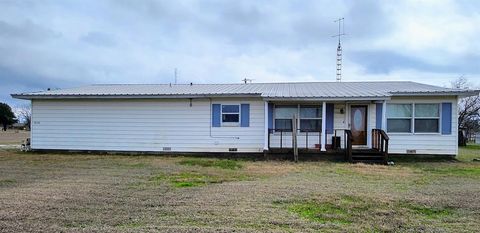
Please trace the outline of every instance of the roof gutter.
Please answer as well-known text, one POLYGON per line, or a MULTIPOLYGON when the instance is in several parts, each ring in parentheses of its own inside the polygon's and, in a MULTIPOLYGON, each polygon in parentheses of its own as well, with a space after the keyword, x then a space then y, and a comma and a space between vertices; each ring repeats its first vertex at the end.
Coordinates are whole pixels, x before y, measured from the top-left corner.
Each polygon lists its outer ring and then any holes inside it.
POLYGON ((480 94, 480 90, 467 90, 465 91, 443 92, 420 92, 422 93, 416 92, 395 92, 391 93, 393 97, 397 97, 416 96, 453 96, 468 97, 478 95, 480 94))
POLYGON ((314 97, 300 98, 279 97, 272 98, 266 97, 268 98, 264 98, 264 100, 268 101, 272 101, 293 102, 302 102, 300 101, 309 102, 313 102, 334 101, 375 101, 388 100, 392 99, 388 96, 384 96, 386 97, 329 97, 331 98, 326 97, 312 98, 314 97))
POLYGON ((182 99, 189 98, 193 99, 198 98, 226 97, 243 97, 241 98, 261 97, 260 94, 237 94, 205 95, 33 95, 15 94, 11 94, 12 97, 18 99, 32 100, 33 99, 182 99))

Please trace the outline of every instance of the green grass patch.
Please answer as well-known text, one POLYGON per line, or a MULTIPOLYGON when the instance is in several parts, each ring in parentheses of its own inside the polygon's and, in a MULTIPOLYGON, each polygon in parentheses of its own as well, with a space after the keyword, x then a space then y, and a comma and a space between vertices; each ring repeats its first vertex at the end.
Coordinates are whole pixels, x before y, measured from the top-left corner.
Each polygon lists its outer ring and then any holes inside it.
POLYGON ((480 166, 476 167, 469 167, 453 166, 443 167, 438 166, 434 167, 427 167, 422 170, 435 174, 449 176, 453 175, 455 176, 472 177, 476 177, 480 176, 480 166))
POLYGON ((402 202, 398 201, 390 202, 383 201, 383 202, 368 198, 361 198, 354 196, 343 195, 343 196, 335 197, 327 201, 306 200, 289 202, 274 202, 274 204, 284 205, 288 211, 297 215, 302 218, 315 222, 324 224, 347 225, 364 221, 373 222, 382 221, 386 213, 390 213, 398 219, 387 219, 390 221, 402 221, 409 218, 423 222, 443 220, 450 217, 455 217, 455 209, 448 207, 432 207, 417 203, 411 202, 402 202))
POLYGON ((222 176, 218 175, 204 174, 197 172, 180 172, 182 173, 166 174, 162 174, 151 177, 150 181, 157 182, 167 181, 175 187, 181 188, 190 187, 195 187, 207 185, 209 184, 220 183, 231 181, 242 180, 246 179, 246 177, 240 176, 227 176, 229 175, 222 176))
POLYGON ((470 162, 474 159, 479 159, 480 157, 480 144, 469 144, 465 147, 459 147, 459 151, 458 160, 466 162, 470 162))
POLYGON ((2 179, 4 180, 0 180, 0 187, 5 186, 7 186, 12 185, 16 183, 16 180, 10 179, 2 179))
POLYGON ((179 164, 184 165, 191 166, 212 167, 216 167, 224 169, 228 169, 233 170, 242 168, 242 164, 239 162, 234 160, 230 160, 222 159, 221 160, 215 159, 185 159, 181 161, 180 160, 179 164))
POLYGON ((400 204, 400 206, 408 209, 413 212, 415 214, 427 219, 438 219, 453 216, 455 212, 453 208, 445 207, 429 207, 424 205, 412 203, 408 203, 406 204, 400 204))
POLYGON ((301 217, 313 221, 323 223, 348 224, 352 223, 351 222, 351 217, 348 211, 340 206, 330 203, 303 202, 299 203, 291 204, 288 208, 289 211, 297 214, 301 217))

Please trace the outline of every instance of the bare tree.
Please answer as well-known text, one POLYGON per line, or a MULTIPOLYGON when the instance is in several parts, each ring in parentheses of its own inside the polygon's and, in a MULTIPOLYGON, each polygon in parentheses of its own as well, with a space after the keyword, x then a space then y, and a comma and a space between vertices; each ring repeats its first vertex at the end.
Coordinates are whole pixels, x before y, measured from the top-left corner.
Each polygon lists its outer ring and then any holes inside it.
MULTIPOLYGON (((459 116, 458 117, 458 126, 460 130, 464 130, 466 134, 459 134, 459 146, 466 146, 467 141, 470 136, 475 133, 480 131, 480 95, 475 96, 467 97, 460 100, 458 107, 459 116)), ((462 76, 452 82, 451 81, 452 88, 463 89, 470 89, 473 85, 463 76, 462 76)))
POLYGON ((22 122, 25 123, 25 126, 27 130, 30 130, 31 126, 31 122, 32 116, 31 111, 31 107, 28 103, 27 105, 23 105, 17 108, 16 111, 17 118, 22 122))

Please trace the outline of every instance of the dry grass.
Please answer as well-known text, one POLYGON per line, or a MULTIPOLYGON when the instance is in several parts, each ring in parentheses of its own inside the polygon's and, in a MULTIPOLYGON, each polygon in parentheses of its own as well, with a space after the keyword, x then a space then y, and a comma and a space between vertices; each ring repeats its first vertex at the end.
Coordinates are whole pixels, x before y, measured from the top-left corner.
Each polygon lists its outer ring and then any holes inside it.
POLYGON ((19 130, 9 130, 5 131, 0 131, 0 145, 21 145, 23 141, 29 137, 30 137, 30 133, 29 131, 19 130))
POLYGON ((285 161, 233 161, 180 157, 75 154, 39 154, 0 150, 0 232, 78 231, 124 232, 141 231, 194 232, 230 231, 245 232, 259 231, 282 232, 350 232, 392 231, 410 232, 474 232, 480 229, 480 163, 470 161, 477 156, 480 148, 463 149, 459 161, 413 162, 399 162, 393 167, 373 165, 321 162, 305 162, 297 164, 285 161))

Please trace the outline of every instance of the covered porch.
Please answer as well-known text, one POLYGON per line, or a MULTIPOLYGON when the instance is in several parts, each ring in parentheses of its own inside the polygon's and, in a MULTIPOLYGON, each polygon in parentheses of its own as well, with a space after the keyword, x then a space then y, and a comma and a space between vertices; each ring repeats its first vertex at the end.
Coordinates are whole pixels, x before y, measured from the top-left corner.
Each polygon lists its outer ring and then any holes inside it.
POLYGON ((317 156, 342 155, 346 161, 355 162, 365 162, 369 160, 377 162, 386 162, 388 155, 388 145, 389 139, 385 131, 386 123, 385 117, 386 102, 385 98, 375 100, 314 101, 302 100, 271 100, 265 102, 265 118, 269 120, 265 130, 265 153, 274 154, 292 154, 295 160, 300 156, 309 154, 317 156))

